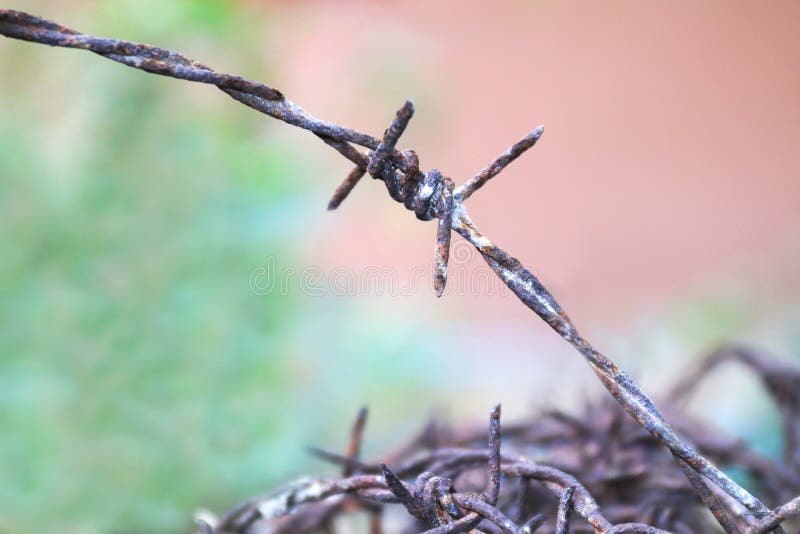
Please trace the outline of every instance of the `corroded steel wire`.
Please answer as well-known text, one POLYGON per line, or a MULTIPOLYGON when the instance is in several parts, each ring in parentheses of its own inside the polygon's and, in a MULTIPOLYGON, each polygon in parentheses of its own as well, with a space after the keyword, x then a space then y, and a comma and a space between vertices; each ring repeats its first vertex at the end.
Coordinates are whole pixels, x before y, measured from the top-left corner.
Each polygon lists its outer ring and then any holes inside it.
MULTIPOLYGON (((492 524, 502 532, 513 534, 528 534, 532 524, 543 524, 538 515, 519 525, 494 505, 500 488, 500 475, 536 481, 560 500, 558 526, 560 534, 568 532, 569 526, 567 515, 572 509, 599 533, 611 532, 614 526, 600 511, 595 499, 574 476, 555 468, 537 464, 521 456, 500 454, 500 408, 496 406, 490 416, 490 437, 488 449, 451 449, 432 452, 416 460, 413 470, 408 465, 395 472, 384 464, 379 465, 381 474, 356 474, 340 479, 308 479, 297 481, 266 496, 242 503, 224 516, 214 525, 203 525, 201 529, 211 528, 214 533, 245 532, 259 521, 267 521, 290 515, 309 505, 333 498, 351 495, 367 503, 401 503, 411 515, 435 527, 425 532, 439 533, 465 532, 482 521, 492 524), (453 480, 446 476, 436 476, 432 471, 438 469, 462 471, 482 464, 487 466, 488 490, 481 493, 459 493, 454 491, 453 480), (410 476, 418 472, 414 484, 403 481, 397 472, 410 476)), ((666 534, 664 530, 635 523, 638 532, 666 534)))
MULTIPOLYGON (((715 485, 744 507, 757 519, 774 516, 766 506, 701 455, 675 432, 651 400, 628 375, 581 336, 567 315, 543 284, 515 258, 496 245, 478 229, 469 216, 463 202, 511 162, 536 143, 543 133, 542 127, 535 129, 458 189, 438 170, 420 171, 418 158, 413 151, 398 152, 396 145, 415 111, 410 101, 403 105, 381 140, 370 135, 321 120, 311 115, 274 88, 233 75, 221 73, 175 52, 148 45, 119 40, 93 37, 36 16, 8 9, 0 9, 0 35, 53 46, 88 50, 107 58, 150 73, 216 86, 233 98, 252 108, 291 125, 311 131, 356 165, 330 202, 329 209, 337 207, 365 173, 384 182, 391 197, 401 203, 421 220, 440 219, 437 235, 435 284, 437 294, 441 295, 446 283, 447 260, 451 228, 476 247, 488 264, 515 295, 584 356, 606 388, 631 416, 667 447, 677 459, 715 485), (351 143, 369 149, 367 155, 353 147, 351 143)), ((351 490, 363 492, 377 491, 371 487, 351 490)), ((797 440, 798 432, 796 424, 792 429, 793 439, 797 440)), ((786 400, 786 406, 794 406, 794 400, 786 400)))
MULTIPOLYGON (((700 501, 693 496, 693 485, 703 478, 687 466, 688 481, 681 479, 681 469, 662 454, 659 441, 646 433, 609 402, 573 416, 558 412, 546 412, 541 419, 510 426, 501 432, 499 405, 490 414, 488 448, 485 444, 485 431, 444 432, 432 441, 415 439, 410 446, 402 446, 393 467, 350 459, 354 441, 363 434, 358 417, 345 455, 315 450, 317 456, 354 471, 350 478, 301 480, 264 497, 248 501, 216 521, 211 532, 265 532, 282 533, 322 531, 332 522, 331 510, 341 511, 343 499, 352 499, 363 506, 400 502, 426 533, 466 532, 477 527, 481 532, 532 533, 545 526, 546 531, 560 533, 710 534, 717 531, 700 510, 711 500, 725 506, 706 486, 706 496, 700 501), (526 447, 547 459, 565 462, 580 478, 565 468, 534 462, 512 450, 526 447), (486 484, 482 489, 479 482, 469 483, 475 472, 483 472, 486 484), (603 509, 593 497, 593 491, 602 491, 603 509), (501 433, 508 445, 500 452, 501 433), (636 505, 626 510, 625 500, 636 505), (569 521, 571 511, 579 521, 569 521), (644 522, 630 522, 638 516, 644 522), (541 490, 552 497, 544 499, 541 490)), ((723 441, 703 423, 684 428, 701 450, 727 465, 738 465, 753 479, 762 479, 761 470, 766 469, 772 477, 787 467, 779 465, 760 466, 749 460, 737 442, 723 441)), ((755 522, 748 513, 734 518, 725 510, 727 532, 765 532, 797 514, 800 499, 794 499, 755 522)), ((781 488, 767 491, 773 501, 800 490, 800 480, 787 480, 781 488)))

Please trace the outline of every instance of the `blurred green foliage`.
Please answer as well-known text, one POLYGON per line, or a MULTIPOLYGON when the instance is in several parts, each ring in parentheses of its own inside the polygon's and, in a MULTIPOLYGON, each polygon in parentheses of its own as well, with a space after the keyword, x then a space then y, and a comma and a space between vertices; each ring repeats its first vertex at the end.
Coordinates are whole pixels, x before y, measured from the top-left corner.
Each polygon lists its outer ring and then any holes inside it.
MULTIPOLYGON (((249 272, 274 253, 286 264, 299 253, 291 246, 313 207, 299 194, 314 163, 283 140, 264 138, 276 125, 209 88, 151 76, 80 53, 3 40, 0 44, 0 416, 0 532, 167 532, 188 531, 193 510, 201 506, 223 509, 295 473, 309 462, 301 446, 319 441, 331 427, 323 418, 354 412, 361 395, 381 395, 387 406, 398 401, 391 391, 409 397, 412 371, 427 354, 408 355, 409 337, 375 319, 370 326, 375 336, 341 340, 358 373, 336 365, 336 343, 326 343, 359 315, 338 301, 319 307, 316 318, 298 309, 294 295, 258 297, 248 287, 249 272), (370 359, 384 347, 395 358, 370 359), (370 388, 376 378, 389 386, 370 388)), ((262 25, 243 6, 219 0, 133 1, 84 3, 64 21, 82 29, 103 27, 102 35, 122 36, 179 48, 183 40, 202 50, 223 37, 228 46, 254 45, 262 25)), ((58 19, 55 1, 12 6, 58 19)), ((248 69, 268 75, 255 57, 240 57, 226 70, 248 69)), ((340 422, 333 428, 346 439, 340 422)))

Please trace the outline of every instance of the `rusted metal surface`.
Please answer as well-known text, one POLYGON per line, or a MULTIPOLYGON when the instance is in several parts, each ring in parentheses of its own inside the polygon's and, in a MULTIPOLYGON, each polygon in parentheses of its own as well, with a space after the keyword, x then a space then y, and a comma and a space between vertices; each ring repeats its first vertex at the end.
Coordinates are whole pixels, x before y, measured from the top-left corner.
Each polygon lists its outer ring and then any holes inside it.
POLYGON ((740 526, 730 514, 725 506, 720 500, 711 490, 701 476, 685 462, 678 458, 678 463, 689 481, 705 505, 719 524, 727 532, 740 532, 740 526))
POLYGON ((55 46, 88 50, 123 64, 151 73, 191 81, 215 85, 223 89, 238 91, 273 101, 283 101, 283 95, 277 90, 260 83, 247 80, 238 76, 219 73, 202 64, 177 53, 151 46, 113 39, 101 39, 88 36, 71 29, 32 15, 12 10, 1 10, 0 15, 0 33, 10 37, 55 46))
MULTIPOLYGON (((363 441, 363 433, 366 422, 368 411, 366 407, 362 407, 359 411, 351 432, 351 438, 347 450, 347 456, 349 460, 354 463, 359 460, 361 449, 361 444, 363 441)), ((346 477, 354 473, 353 463, 343 465, 342 475, 346 477)))
POLYGON ((451 242, 452 228, 452 219, 454 203, 454 183, 450 178, 446 177, 442 179, 442 214, 439 220, 437 231, 437 239, 435 251, 435 263, 434 286, 437 297, 441 297, 444 291, 447 278, 450 246, 451 242))
POLYGON ((328 210, 336 210, 339 206, 355 187, 366 172, 363 168, 357 166, 353 168, 345 179, 335 190, 328 205, 328 210))
MULTIPOLYGON (((752 529, 758 529, 761 520, 778 521, 770 527, 776 532, 783 532, 778 525, 786 516, 777 515, 723 472, 673 429, 652 401, 627 374, 580 335, 575 326, 553 296, 535 275, 481 232, 469 216, 463 202, 510 163, 535 144, 542 135, 542 127, 536 128, 458 189, 438 169, 420 172, 418 156, 411 150, 398 151, 396 147, 415 110, 409 100, 403 105, 382 138, 323 121, 311 115, 274 88, 236 76, 221 73, 175 52, 147 45, 112 39, 96 38, 32 15, 8 9, 0 9, 0 33, 8 37, 55 46, 88 50, 107 58, 150 73, 214 85, 241 103, 284 122, 313 132, 356 166, 336 191, 328 207, 337 208, 366 172, 384 183, 392 199, 401 203, 421 220, 439 219, 437 232, 435 290, 441 296, 446 283, 450 229, 454 230, 476 247, 487 263, 516 296, 585 357, 605 387, 623 408, 679 461, 700 497, 716 510, 715 516, 729 533, 733 531, 728 515, 733 514, 752 529), (706 481, 720 489, 728 497, 714 501, 708 495, 706 481), (702 487, 691 473, 701 476, 702 487), (368 149, 365 153, 354 145, 368 149)), ((739 355, 736 359, 761 370, 765 383, 776 398, 784 416, 789 454, 785 460, 797 472, 799 460, 800 423, 796 420, 800 394, 797 381, 789 380, 779 372, 767 371, 763 364, 739 355)), ((304 486, 296 487, 292 502, 300 503, 314 495, 337 496, 353 492, 377 501, 400 499, 386 484, 387 477, 356 476, 317 487, 321 492, 311 492, 304 486)), ((602 517, 586 511, 587 502, 580 486, 574 486, 571 507, 601 532, 623 532, 604 523, 602 517)), ((474 524, 476 517, 458 518, 462 529, 474 524)), ((796 506, 790 503, 779 509, 784 514, 796 513, 796 506)), ((360 465, 356 457, 347 457, 351 467, 360 465)), ((485 500, 473 505, 482 509, 491 505, 485 500)), ((629 532, 656 532, 638 526, 629 532)), ((517 468, 516 476, 532 478, 517 468)), ((568 485, 557 490, 561 496, 568 485)))
POLYGON ((476 191, 484 185, 493 177, 498 174, 507 166, 535 144, 543 133, 543 126, 539 126, 512 146, 505 152, 497 157, 494 161, 469 180, 456 191, 456 196, 459 201, 465 201, 476 191))
POLYGON ((791 501, 774 509, 766 516, 762 518, 760 522, 753 526, 748 530, 748 534, 762 534, 771 530, 777 527, 783 522, 790 518, 800 515, 800 496, 791 501))
POLYGON ((556 522, 556 528, 555 530, 556 534, 568 534, 570 530, 570 515, 572 507, 572 501, 574 488, 571 486, 564 490, 560 498, 559 503, 556 522))
POLYGON ((487 486, 484 492, 485 499, 489 504, 494 505, 497 503, 500 487, 501 451, 501 440, 500 423, 501 407, 498 403, 493 409, 490 416, 489 435, 489 461, 487 473, 487 486))
MULTIPOLYGON (((280 533, 325 531, 334 519, 326 503, 344 498, 379 506, 391 503, 402 504, 414 520, 405 531, 435 533, 480 531, 517 534, 538 532, 577 533, 711 534, 720 531, 706 513, 714 505, 727 532, 747 533, 765 532, 798 514, 798 500, 790 497, 800 491, 800 473, 771 485, 787 467, 760 457, 760 462, 737 440, 728 439, 706 424, 679 413, 683 431, 702 453, 724 467, 737 466, 771 502, 788 502, 758 520, 722 492, 711 488, 701 475, 687 465, 675 464, 656 438, 648 433, 611 402, 590 405, 578 415, 548 411, 532 419, 501 428, 499 405, 491 411, 487 445, 485 429, 452 430, 440 425, 428 426, 416 439, 385 456, 392 459, 392 465, 360 460, 353 465, 350 455, 315 450, 321 459, 357 470, 349 479, 316 479, 316 492, 307 491, 312 482, 305 479, 267 496, 244 504, 255 512, 248 515, 239 507, 236 515, 228 514, 213 525, 213 533, 280 533), (266 515, 259 511, 285 510, 286 516, 266 515), (703 498, 698 500, 696 484, 703 483, 703 498), (288 501, 295 505, 288 511, 282 504, 288 501), (383 475, 380 479, 368 479, 368 475, 383 475)), ((391 523, 388 532, 401 527, 391 523)))

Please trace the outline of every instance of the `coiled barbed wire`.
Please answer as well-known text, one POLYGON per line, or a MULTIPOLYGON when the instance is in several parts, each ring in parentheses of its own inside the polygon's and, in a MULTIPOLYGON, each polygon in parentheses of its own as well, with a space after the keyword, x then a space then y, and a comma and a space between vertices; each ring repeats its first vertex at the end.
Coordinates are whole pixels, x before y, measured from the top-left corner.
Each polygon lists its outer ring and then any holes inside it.
MULTIPOLYGON (((297 481, 269 495, 242 503, 220 518, 197 517, 200 532, 219 534, 257 532, 274 531, 267 525, 270 521, 290 516, 311 503, 325 503, 327 507, 338 507, 348 495, 358 498, 361 503, 399 503, 422 524, 433 525, 422 534, 445 534, 469 531, 482 522, 493 525, 501 532, 511 534, 530 534, 545 522, 538 512, 519 524, 497 508, 502 476, 539 481, 559 501, 555 527, 556 534, 569 533, 569 517, 573 512, 588 522, 596 532, 609 534, 625 532, 648 534, 670 534, 665 530, 638 523, 613 524, 601 512, 595 499, 575 477, 559 469, 538 464, 518 455, 501 454, 500 405, 496 405, 490 415, 488 449, 442 448, 400 464, 393 470, 383 463, 376 466, 359 463, 355 457, 337 455, 317 450, 312 452, 331 462, 344 464, 344 468, 359 472, 344 479, 313 479, 297 481), (454 492, 454 479, 459 473, 486 465, 486 483, 483 491, 468 494, 454 492), (416 477, 413 483, 403 482, 405 477, 416 477)), ((317 529, 326 521, 328 514, 317 511, 308 516, 317 529)), ((277 532, 293 532, 298 526, 290 521, 287 525, 275 526, 277 532)), ((362 435, 354 433, 350 443, 360 441, 362 435)), ((365 412, 358 414, 362 424, 365 412)), ((307 526, 300 531, 309 531, 307 526)))
MULTIPOLYGON (((775 514, 762 503, 703 456, 677 434, 652 401, 628 375, 581 336, 565 312, 539 279, 516 259, 483 235, 469 216, 463 202, 534 144, 542 134, 542 127, 535 129, 463 185, 457 188, 435 168, 425 173, 419 171, 418 159, 412 151, 399 152, 395 147, 413 113, 413 106, 407 101, 381 139, 316 118, 288 99, 279 90, 237 76, 221 73, 175 52, 148 45, 113 39, 96 38, 39 17, 11 9, 0 9, 0 33, 8 37, 54 46, 88 50, 107 58, 150 73, 191 81, 215 85, 237 101, 279 120, 312 132, 356 165, 336 191, 329 204, 329 209, 335 209, 366 173, 384 182, 392 198, 411 210, 422 220, 439 219, 435 252, 436 272, 434 282, 437 295, 442 295, 446 282, 451 230, 455 230, 477 249, 490 267, 518 298, 583 355, 608 391, 632 417, 670 450, 692 481, 701 499, 707 491, 709 481, 746 510, 746 516, 758 522, 775 514), (367 155, 355 148, 354 144, 373 151, 367 155)), ((723 528, 729 531, 725 521, 720 521, 723 528)), ((783 532, 777 525, 774 532, 783 532)))
MULTIPOLYGON (((358 414, 344 455, 317 448, 309 449, 314 456, 341 467, 341 478, 308 478, 295 481, 264 496, 245 501, 219 517, 207 512, 197 515, 200 534, 286 534, 298 532, 330 532, 335 521, 351 511, 367 511, 371 534, 381 534, 387 526, 400 529, 381 516, 386 504, 400 503, 416 522, 409 531, 433 533, 467 532, 475 527, 479 532, 525 534, 546 531, 558 534, 573 533, 713 534, 718 531, 707 517, 703 504, 728 531, 752 534, 765 532, 798 511, 800 499, 790 499, 800 488, 800 470, 793 466, 778 464, 754 452, 739 441, 726 438, 718 431, 681 413, 682 430, 704 453, 723 465, 739 467, 771 500, 788 502, 751 527, 744 515, 732 515, 723 503, 724 497, 704 486, 696 472, 675 465, 663 452, 660 442, 646 432, 611 402, 590 403, 578 416, 554 410, 501 429, 499 405, 490 414, 487 448, 485 429, 455 430, 433 421, 417 437, 376 463, 361 460, 360 453, 367 413, 363 408, 358 414), (704 488, 700 501, 695 497, 698 486, 704 488)), ((796 424, 800 417, 795 402, 793 411, 784 408, 797 396, 789 392, 800 389, 800 369, 777 361, 746 347, 724 346, 704 359, 700 369, 674 390, 675 409, 698 382, 725 361, 740 361, 762 380, 770 396, 796 424)), ((798 446, 787 427, 784 433, 784 454, 796 454, 798 446)))

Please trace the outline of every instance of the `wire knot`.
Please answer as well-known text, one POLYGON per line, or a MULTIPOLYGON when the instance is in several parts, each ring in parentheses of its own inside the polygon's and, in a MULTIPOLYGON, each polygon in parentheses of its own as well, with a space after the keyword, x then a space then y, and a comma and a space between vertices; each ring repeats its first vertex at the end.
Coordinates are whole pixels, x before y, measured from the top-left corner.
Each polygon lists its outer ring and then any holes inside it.
POLYGON ((459 188, 455 188, 453 181, 436 169, 420 172, 418 155, 412 150, 397 151, 395 147, 414 113, 413 103, 408 99, 398 111, 394 119, 368 157, 347 143, 321 135, 323 140, 357 165, 336 190, 328 205, 329 210, 336 209, 354 188, 365 173, 384 183, 392 199, 403 204, 407 210, 413 211, 418 219, 424 221, 439 218, 435 256, 434 288, 437 296, 442 296, 446 283, 454 212, 459 205, 515 159, 535 144, 544 131, 542 125, 533 130, 459 188))

